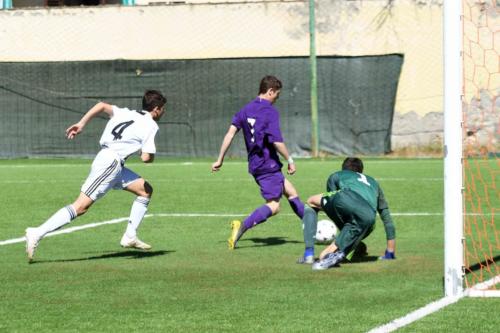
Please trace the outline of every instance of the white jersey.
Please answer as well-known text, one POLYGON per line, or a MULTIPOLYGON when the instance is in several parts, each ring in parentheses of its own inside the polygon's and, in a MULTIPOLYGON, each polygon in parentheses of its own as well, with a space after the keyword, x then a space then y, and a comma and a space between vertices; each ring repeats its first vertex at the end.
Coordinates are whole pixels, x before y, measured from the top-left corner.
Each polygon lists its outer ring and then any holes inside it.
POLYGON ((143 152, 152 154, 156 153, 156 148, 154 140, 156 134, 159 128, 157 124, 153 119, 149 112, 145 111, 140 111, 130 110, 126 108, 121 108, 112 105, 113 115, 106 125, 100 140, 101 147, 110 149, 118 154, 122 161, 132 154, 140 150, 143 152))

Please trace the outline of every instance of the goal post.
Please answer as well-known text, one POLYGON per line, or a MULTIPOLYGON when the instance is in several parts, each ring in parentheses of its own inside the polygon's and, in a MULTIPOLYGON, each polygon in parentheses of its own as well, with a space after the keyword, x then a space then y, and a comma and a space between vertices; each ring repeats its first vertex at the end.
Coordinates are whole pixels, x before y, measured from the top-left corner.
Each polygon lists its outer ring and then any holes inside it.
POLYGON ((500 90, 500 14, 498 0, 444 0, 443 15, 444 95, 444 199, 445 227, 444 284, 445 296, 500 297, 500 214, 500 197, 497 183, 500 179, 500 104, 498 98, 500 90))
POLYGON ((445 249, 444 282, 445 296, 463 296, 463 248, 462 241, 463 237, 462 172, 462 103, 461 99, 462 91, 461 81, 462 77, 461 44, 461 1, 451 0, 445 0, 443 12, 444 74, 444 183, 445 249))

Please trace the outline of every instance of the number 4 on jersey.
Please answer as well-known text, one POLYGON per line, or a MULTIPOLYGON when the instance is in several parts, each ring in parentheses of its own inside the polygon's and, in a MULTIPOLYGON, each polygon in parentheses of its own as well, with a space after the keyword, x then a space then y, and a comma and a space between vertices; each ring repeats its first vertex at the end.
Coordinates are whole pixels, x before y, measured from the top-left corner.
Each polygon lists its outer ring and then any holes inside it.
POLYGON ((122 139, 122 135, 125 129, 134 123, 134 120, 130 120, 130 121, 120 123, 113 128, 111 132, 114 138, 113 137, 113 141, 117 140, 122 139))

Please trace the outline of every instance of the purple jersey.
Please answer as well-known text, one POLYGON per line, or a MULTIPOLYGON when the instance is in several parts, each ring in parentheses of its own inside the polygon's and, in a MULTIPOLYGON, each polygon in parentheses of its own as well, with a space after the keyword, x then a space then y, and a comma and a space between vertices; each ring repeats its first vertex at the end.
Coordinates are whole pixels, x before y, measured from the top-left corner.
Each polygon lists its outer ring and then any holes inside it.
POLYGON ((277 109, 272 106, 271 102, 258 97, 246 105, 237 113, 233 116, 232 124, 242 130, 248 154, 249 172, 253 175, 258 175, 275 172, 281 170, 282 165, 280 161, 276 150, 273 144, 275 142, 283 142, 280 126, 279 113, 277 109))

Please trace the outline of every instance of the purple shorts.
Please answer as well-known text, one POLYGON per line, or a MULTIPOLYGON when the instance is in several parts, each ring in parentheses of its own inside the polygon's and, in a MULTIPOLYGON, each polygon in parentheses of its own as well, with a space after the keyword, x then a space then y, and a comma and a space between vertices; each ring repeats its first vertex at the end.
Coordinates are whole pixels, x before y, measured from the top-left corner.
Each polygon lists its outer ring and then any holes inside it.
POLYGON ((266 200, 271 200, 275 199, 279 201, 279 200, 283 194, 284 188, 284 181, 285 179, 281 171, 276 172, 268 174, 264 174, 256 176, 254 176, 256 183, 259 185, 262 197, 266 200))

